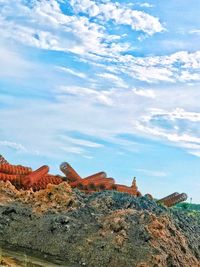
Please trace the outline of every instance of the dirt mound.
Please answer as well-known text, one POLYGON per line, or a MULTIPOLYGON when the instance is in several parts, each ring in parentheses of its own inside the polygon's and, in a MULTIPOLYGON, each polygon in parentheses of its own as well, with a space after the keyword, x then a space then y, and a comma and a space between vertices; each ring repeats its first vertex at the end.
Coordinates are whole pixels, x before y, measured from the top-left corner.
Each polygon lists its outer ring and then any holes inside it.
POLYGON ((7 184, 0 191, 1 198, 0 213, 0 242, 5 246, 8 244, 13 246, 25 248, 46 255, 53 256, 55 260, 61 258, 64 262, 64 266, 76 267, 81 266, 96 267, 100 267, 104 266, 109 267, 123 267, 127 266, 136 267, 170 267, 174 266, 181 267, 200 267, 200 227, 196 218, 179 211, 170 210, 156 204, 157 203, 145 197, 136 198, 128 194, 112 191, 105 191, 89 195, 84 194, 77 190, 72 191, 66 182, 57 186, 51 186, 36 193, 30 192, 26 193, 22 192, 17 192, 7 184))
POLYGON ((151 235, 152 239, 150 243, 157 251, 159 255, 153 256, 153 261, 157 264, 156 266, 196 266, 200 266, 199 255, 196 259, 194 251, 190 248, 189 243, 186 237, 179 227, 178 229, 172 219, 167 215, 163 215, 158 218, 151 214, 151 223, 148 224, 146 228, 151 235))
POLYGON ((0 182, 0 203, 4 204, 12 202, 20 202, 28 205, 33 208, 33 212, 41 213, 44 212, 51 211, 57 212, 67 210, 76 206, 76 202, 75 198, 76 198, 72 191, 71 187, 65 182, 61 183, 63 184, 55 185, 49 184, 46 189, 34 192, 31 190, 18 190, 8 181, 6 182, 0 182))

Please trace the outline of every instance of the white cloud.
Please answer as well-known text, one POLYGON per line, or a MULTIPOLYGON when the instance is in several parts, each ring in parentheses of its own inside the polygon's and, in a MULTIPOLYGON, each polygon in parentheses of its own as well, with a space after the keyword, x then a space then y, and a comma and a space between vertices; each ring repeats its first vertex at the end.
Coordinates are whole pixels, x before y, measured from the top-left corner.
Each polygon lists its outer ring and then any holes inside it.
POLYGON ((77 12, 83 12, 87 14, 91 17, 95 17, 102 18, 103 22, 104 21, 114 20, 117 24, 128 25, 134 30, 138 31, 142 31, 150 35, 163 31, 164 29, 160 22, 158 18, 152 16, 144 12, 131 9, 128 7, 123 6, 118 3, 109 2, 107 3, 98 4, 94 1, 90 0, 71 0, 72 5, 77 12))
POLYGON ((190 30, 189 33, 191 34, 195 34, 200 35, 200 29, 192 29, 194 30, 190 30))
POLYGON ((110 73, 101 73, 96 75, 102 78, 107 79, 111 81, 113 83, 118 87, 123 88, 127 88, 128 86, 123 80, 123 79, 118 76, 115 75, 110 73))
POLYGON ((170 112, 166 112, 165 110, 159 109, 151 109, 151 116, 158 116, 163 118, 167 120, 176 120, 174 119, 183 120, 187 120, 193 122, 199 122, 200 120, 200 113, 198 112, 194 112, 186 111, 182 108, 175 108, 174 110, 170 112))
MULTIPOLYGON (((122 24, 131 26, 133 30, 142 31, 148 35, 164 30, 158 19, 145 13, 130 9, 125 5, 108 1, 100 4, 94 1, 72 1, 73 5, 77 10, 77 14, 71 15, 62 11, 57 1, 53 0, 34 1, 29 5, 25 6, 22 0, 3 1, 0 18, 0 26, 1 39, 8 39, 10 43, 14 41, 42 49, 61 51, 75 55, 78 55, 78 59, 85 64, 92 64, 90 74, 83 73, 74 68, 56 66, 61 71, 75 76, 73 86, 69 85, 56 88, 61 84, 66 84, 61 80, 56 80, 49 91, 56 103, 46 103, 40 108, 41 114, 50 114, 54 126, 57 132, 52 131, 50 135, 54 137, 61 128, 77 130, 82 129, 90 134, 109 139, 115 142, 113 136, 123 133, 144 133, 150 138, 157 138, 185 148, 186 150, 197 154, 199 141, 199 129, 196 125, 199 121, 199 113, 194 111, 199 109, 199 98, 198 87, 190 89, 191 88, 175 90, 175 82, 188 83, 200 82, 200 51, 193 52, 181 51, 167 55, 157 56, 153 55, 141 57, 123 53, 130 49, 130 44, 120 41, 127 37, 108 33, 111 19, 117 28, 122 24), (134 88, 129 85, 134 84, 135 79, 150 83, 161 83, 150 88, 134 88), (84 80, 84 85, 76 84, 76 76, 84 80), (171 88, 163 90, 162 83, 170 83, 171 88), (65 119, 71 117, 69 126, 63 126, 65 119), (113 89, 107 89, 106 84, 111 85, 113 89), (136 126, 131 123, 133 121, 139 122, 136 126), (88 14, 96 19, 86 18, 88 14), (86 16, 78 14, 82 10, 86 16), (87 120, 87 128, 82 122, 87 120), (169 130, 164 124, 169 124, 169 130), (123 81, 125 76, 127 82, 123 81)), ((0 57, 1 77, 25 77, 33 74, 31 65, 17 52, 2 45, 0 57)), ((84 154, 87 144, 76 140, 79 144, 71 139, 69 150, 84 154)), ((18 109, 4 112, 13 122, 13 115, 16 120, 22 120, 12 114, 21 110, 21 116, 26 113, 26 102, 22 102, 18 109)), ((45 129, 41 126, 36 139, 40 140, 45 129)), ((1 116, 1 120, 11 130, 13 126, 1 116)), ((49 150, 46 140, 43 146, 44 150, 49 150)), ((58 144, 50 139, 53 147, 58 144)), ((34 119, 38 113, 29 116, 34 119)), ((27 121, 20 126, 27 125, 27 121)), ((20 138, 16 142, 23 142, 20 138)), ((33 114, 36 108, 32 107, 33 114)), ((36 126, 40 122, 34 122, 36 126)))
POLYGON ((3 140, 5 141, 0 141, 0 146, 9 148, 18 152, 26 152, 27 150, 22 144, 14 142, 3 140))
POLYGON ((18 52, 11 49, 10 48, 5 42, 5 44, 1 44, 0 42, 0 78, 4 79, 7 78, 17 78, 24 79, 28 76, 30 76, 30 73, 33 69, 34 68, 34 64, 29 62, 21 55, 18 52))
MULTIPOLYGON (((78 132, 89 136, 93 136, 97 139, 106 141, 117 146, 117 152, 125 152, 138 153, 150 149, 147 145, 124 139, 123 134, 137 135, 149 139, 159 140, 163 143, 179 147, 190 153, 196 154, 200 151, 199 124, 199 113, 192 110, 198 110, 199 104, 199 93, 196 87, 192 88, 186 88, 152 89, 154 93, 146 91, 151 89, 130 89, 97 90, 85 87, 69 86, 63 86, 48 92, 57 101, 48 100, 20 98, 15 106, 10 105, 8 109, 1 109, 0 121, 3 131, 3 136, 9 136, 10 132, 14 133, 16 143, 22 143, 31 151, 39 150, 39 155, 47 155, 53 158, 58 157, 61 161, 66 152, 83 156, 92 156, 92 151, 99 149, 101 144, 97 142, 90 142, 72 137, 64 139, 59 137, 66 134, 69 132, 78 132), (29 133, 27 136, 27 126, 28 125, 29 133), (38 148, 38 140, 40 140, 40 145, 38 148), (180 103, 178 108, 175 106, 180 103)), ((9 102, 8 98, 3 101, 9 102)), ((12 103, 13 99, 9 101, 12 103)))
POLYGON ((69 68, 63 67, 61 67, 57 66, 56 69, 60 70, 67 73, 72 74, 74 76, 76 76, 80 78, 85 79, 87 78, 87 75, 84 73, 77 71, 74 70, 69 68))
POLYGON ((93 23, 91 23, 85 18, 77 18, 74 16, 67 16, 62 13, 57 2, 53 0, 49 1, 37 1, 34 3, 32 8, 25 7, 22 2, 18 0, 17 10, 14 10, 23 16, 24 20, 21 21, 7 18, 9 14, 7 10, 11 3, 6 5, 4 9, 4 18, 1 18, 0 24, 1 26, 1 35, 10 38, 14 38, 21 42, 44 49, 58 50, 63 51, 76 51, 81 53, 86 50, 93 44, 95 44, 97 48, 101 45, 98 39, 102 37, 100 30, 101 27, 93 23), (91 38, 91 42, 87 44, 84 35, 86 34, 91 38), (26 14, 22 13, 23 7, 26 8, 26 14), (67 38, 63 38, 62 34, 65 34, 67 38), (70 33, 73 38, 70 38, 70 33))
POLYGON ((145 3, 141 3, 140 5, 141 7, 150 8, 155 7, 151 4, 146 2, 145 3))
POLYGON ((24 44, 34 46, 43 49, 70 52, 80 55, 91 53, 91 56, 95 54, 100 55, 109 55, 122 52, 129 48, 128 44, 119 42, 120 37, 115 35, 106 34, 106 28, 98 23, 92 22, 86 17, 81 16, 69 15, 63 13, 57 1, 55 0, 48 1, 44 0, 39 1, 35 1, 29 6, 25 6, 22 0, 17 0, 16 3, 12 2, 4 2, 2 9, 2 16, 0 16, 0 32, 2 37, 10 39, 14 39, 24 44), (19 19, 20 15, 24 19, 19 19))
POLYGON ((193 73, 187 70, 186 71, 182 71, 182 73, 180 75, 179 80, 183 82, 187 81, 191 82, 195 81, 193 82, 197 82, 200 81, 200 71, 197 72, 199 73, 193 73))
POLYGON ((166 131, 161 128, 157 127, 147 127, 141 124, 137 124, 137 129, 138 129, 146 133, 147 134, 149 134, 160 137, 165 138, 168 140, 173 142, 182 144, 184 147, 184 143, 188 144, 187 145, 188 148, 189 146, 188 142, 189 143, 192 143, 192 147, 193 147, 193 143, 197 143, 200 144, 200 138, 198 137, 183 133, 184 134, 171 133, 166 131))
POLYGON ((103 145, 98 143, 82 139, 74 138, 64 135, 60 135, 59 137, 65 142, 70 144, 70 143, 81 147, 94 148, 98 148, 103 147, 103 145))
POLYGON ((135 93, 134 94, 144 97, 151 98, 155 98, 156 96, 155 91, 148 89, 133 89, 131 90, 135 93))
POLYGON ((60 99, 64 99, 66 94, 72 95, 77 97, 80 98, 86 98, 86 99, 91 101, 94 102, 108 106, 112 105, 113 101, 112 100, 111 94, 112 96, 112 91, 98 91, 93 89, 81 87, 76 87, 70 86, 72 87, 63 86, 59 88, 58 91, 61 95, 59 98, 60 99))
MULTIPOLYGON (((185 82, 198 82, 200 79, 200 51, 190 53, 186 51, 182 51, 166 56, 159 56, 139 57, 135 57, 131 55, 120 55, 113 58, 113 62, 118 65, 115 65, 115 69, 119 72, 127 74, 133 78, 151 83, 154 82, 178 82, 176 81, 185 82)), ((111 61, 108 59, 109 63, 111 61)))
POLYGON ((109 71, 119 75, 123 73, 130 76, 131 78, 150 83, 166 82, 169 83, 181 82, 190 84, 191 83, 200 81, 200 51, 192 52, 190 53, 186 51, 181 51, 168 55, 160 56, 156 56, 136 57, 132 55, 112 55, 112 57, 101 58, 99 57, 94 58, 90 57, 90 62, 97 66, 98 63, 103 69, 103 67, 109 71))
POLYGON ((83 148, 75 146, 69 146, 71 145, 65 146, 63 145, 59 148, 65 152, 72 154, 78 154, 82 155, 83 153, 83 156, 86 152, 83 148))
POLYGON ((159 127, 148 126, 144 126, 143 124, 138 123, 134 125, 140 132, 144 133, 148 136, 152 136, 156 137, 165 141, 170 141, 168 142, 175 145, 178 147, 184 148, 189 153, 198 156, 200 152, 200 138, 195 136, 184 133, 179 133, 179 134, 172 132, 166 131, 159 127))
POLYGON ((200 121, 200 113, 187 111, 181 108, 177 108, 172 111, 165 111, 161 109, 154 109, 149 109, 149 113, 145 115, 139 120, 134 123, 134 126, 140 133, 160 139, 166 142, 166 141, 179 147, 186 149, 190 154, 197 155, 200 151, 200 142, 199 133, 200 129, 196 123, 200 121))
MULTIPOLYGON (((134 10, 118 3, 109 2, 98 4, 94 1, 88 0, 73 0, 71 3, 78 13, 73 15, 64 14, 56 0, 46 1, 47 0, 35 1, 27 7, 22 0, 16 1, 7 1, 3 2, 0 18, 0 30, 1 38, 5 38, 9 40, 13 39, 24 44, 43 49, 61 51, 78 55, 79 60, 85 60, 96 65, 100 63, 105 72, 107 67, 115 73, 117 78, 112 77, 113 82, 118 86, 126 87, 126 85, 119 75, 123 73, 130 76, 131 79, 135 79, 149 83, 167 82, 168 83, 177 82, 188 83, 200 81, 200 51, 193 52, 181 51, 167 55, 138 57, 124 53, 133 48, 133 45, 120 40, 124 38, 124 35, 109 34, 109 25, 105 22, 111 19, 117 23, 130 25, 133 29, 142 31, 150 35, 163 29, 158 19, 143 12, 134 10), (85 16, 79 16, 80 10, 98 18, 94 22, 85 16), (104 23, 99 19, 100 15, 104 21, 104 23)), ((79 73, 68 68, 65 69, 72 74, 83 78, 84 74, 79 73)), ((107 74, 107 78, 111 79, 111 74, 107 74)))
POLYGON ((196 156, 196 157, 200 157, 200 148, 199 151, 189 151, 190 154, 196 156))

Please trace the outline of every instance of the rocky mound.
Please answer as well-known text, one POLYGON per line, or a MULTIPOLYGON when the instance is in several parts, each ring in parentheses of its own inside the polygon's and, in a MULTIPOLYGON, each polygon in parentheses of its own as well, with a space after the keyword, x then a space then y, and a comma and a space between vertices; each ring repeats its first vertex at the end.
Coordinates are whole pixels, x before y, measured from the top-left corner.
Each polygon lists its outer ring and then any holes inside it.
POLYGON ((31 190, 17 190, 9 181, 5 182, 0 181, 0 204, 7 204, 13 202, 26 204, 28 206, 33 209, 33 213, 40 213, 50 211, 58 212, 60 211, 69 210, 76 206, 76 197, 73 193, 72 188, 65 182, 61 183, 63 184, 55 185, 49 184, 46 189, 34 192, 31 190))
POLYGON ((31 191, 18 191, 9 183, 0 183, 0 241, 3 246, 11 245, 17 248, 22 247, 49 257, 53 257, 55 261, 59 259, 63 261, 65 266, 76 267, 80 266, 97 267, 105 266, 110 267, 116 266, 121 267, 129 266, 134 267, 152 267, 170 267, 174 266, 181 267, 196 267, 200 266, 200 227, 197 220, 194 216, 190 216, 180 211, 173 211, 157 205, 155 202, 144 197, 136 198, 128 194, 112 191, 105 191, 88 195, 84 194, 77 190, 72 191, 68 184, 64 183, 57 186, 48 186, 48 188, 35 193, 31 191))

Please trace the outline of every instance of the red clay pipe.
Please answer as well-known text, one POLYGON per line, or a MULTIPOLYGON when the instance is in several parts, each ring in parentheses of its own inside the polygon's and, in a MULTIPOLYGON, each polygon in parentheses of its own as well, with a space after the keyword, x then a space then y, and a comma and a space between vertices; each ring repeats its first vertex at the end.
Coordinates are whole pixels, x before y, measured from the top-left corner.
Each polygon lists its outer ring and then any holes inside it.
POLYGON ((85 183, 82 185, 85 190, 88 190, 88 192, 98 191, 107 190, 112 190, 112 186, 113 186, 115 181, 114 180, 113 178, 103 178, 100 180, 92 181, 87 183, 87 184, 85 183))
POLYGON ((101 184, 110 185, 114 185, 115 182, 113 178, 103 178, 103 179, 90 182, 87 184, 91 183, 95 185, 95 186, 99 186, 101 184))
POLYGON ((174 193, 169 195, 163 198, 158 200, 159 203, 163 202, 174 197, 179 195, 179 193, 177 192, 174 193))
POLYGON ((79 176, 79 175, 71 166, 71 165, 66 162, 63 162, 60 166, 60 170, 64 173, 68 180, 72 182, 75 181, 79 181, 83 179, 79 176))
POLYGON ((171 199, 168 199, 163 202, 162 202, 165 206, 170 207, 171 207, 177 204, 186 200, 187 200, 187 195, 185 193, 181 193, 183 194, 180 194, 170 198, 171 199))
POLYGON ((49 171, 49 167, 45 165, 36 170, 31 173, 30 174, 23 177, 22 183, 25 189, 27 189, 31 187, 35 184, 37 185, 40 179, 46 175, 49 171))
POLYGON ((0 180, 5 181, 10 181, 12 183, 18 181, 20 181, 21 177, 20 175, 14 175, 10 174, 0 173, 0 180))
POLYGON ((96 179, 90 180, 82 179, 81 181, 77 181, 77 182, 70 183, 70 186, 74 187, 75 186, 79 184, 86 185, 86 186, 92 183, 92 184, 99 185, 101 183, 108 183, 106 182, 114 184, 114 182, 115 182, 113 178, 102 178, 100 179, 94 180, 96 179))
POLYGON ((59 176, 57 176, 48 174, 44 176, 43 176, 38 182, 33 184, 32 189, 35 191, 39 190, 44 189, 46 188, 48 184, 52 184, 57 185, 63 182, 62 178, 59 176))
POLYGON ((88 183, 92 183, 94 181, 105 179, 107 175, 106 174, 105 172, 100 172, 95 174, 94 174, 83 179, 74 181, 73 182, 69 181, 68 181, 71 187, 80 187, 78 188, 82 189, 84 188, 83 185, 87 185, 88 183))
POLYGON ((100 191, 105 190, 113 190, 113 186, 114 188, 115 184, 111 182, 110 183, 108 182, 106 183, 102 183, 97 186, 98 190, 102 190, 100 191))
POLYGON ((90 180, 82 179, 81 181, 77 181, 70 183, 69 183, 71 187, 75 187, 82 188, 87 187, 89 185, 94 184, 92 185, 97 186, 101 184, 107 184, 111 185, 112 183, 112 186, 115 182, 113 178, 103 178, 99 179, 95 180, 96 179, 90 180))
POLYGON ((136 183, 136 178, 134 177, 132 184, 132 186, 130 187, 124 185, 116 184, 116 190, 120 192, 128 193, 135 196, 141 196, 141 193, 138 191, 136 183))
POLYGON ((96 173, 92 175, 85 177, 84 180, 91 180, 96 179, 94 180, 98 179, 107 178, 107 174, 104 172, 100 172, 96 173))
POLYGON ((0 164, 0 172, 8 174, 24 175, 30 174, 28 173, 32 172, 32 169, 30 168, 19 165, 4 164, 0 164))
POLYGON ((123 185, 116 184, 116 189, 117 191, 126 193, 137 196, 137 192, 134 190, 132 189, 134 188, 123 185))

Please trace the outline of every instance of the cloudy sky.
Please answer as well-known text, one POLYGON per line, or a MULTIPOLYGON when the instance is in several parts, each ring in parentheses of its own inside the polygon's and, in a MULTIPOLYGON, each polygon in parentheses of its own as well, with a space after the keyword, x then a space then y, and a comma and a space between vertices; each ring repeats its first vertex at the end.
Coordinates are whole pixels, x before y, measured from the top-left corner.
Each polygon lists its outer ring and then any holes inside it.
POLYGON ((59 173, 59 163, 66 161, 70 162, 83 177, 101 170, 105 171, 119 183, 130 184, 134 175, 137 177, 139 189, 143 194, 148 192, 159 198, 176 191, 185 192, 196 202, 200 202, 200 24, 199 12, 200 1, 190 0, 165 1, 161 0, 138 1, 122 0, 117 1, 105 0, 0 0, 0 153, 13 163, 29 165, 36 168, 43 164, 50 165, 52 173, 59 173))

